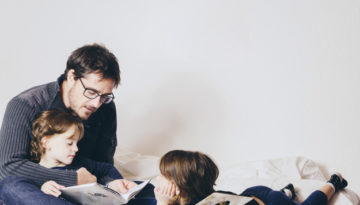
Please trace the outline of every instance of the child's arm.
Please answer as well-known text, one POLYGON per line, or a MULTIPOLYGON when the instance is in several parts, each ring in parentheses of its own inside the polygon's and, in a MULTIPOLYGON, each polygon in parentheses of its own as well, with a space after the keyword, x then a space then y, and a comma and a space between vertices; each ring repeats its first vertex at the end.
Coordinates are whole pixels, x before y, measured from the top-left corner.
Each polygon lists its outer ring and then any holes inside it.
POLYGON ((62 188, 66 188, 65 187, 59 184, 58 184, 54 181, 48 181, 44 183, 41 187, 41 191, 42 191, 47 194, 52 195, 56 197, 58 197, 62 194, 61 193, 60 189, 62 188))

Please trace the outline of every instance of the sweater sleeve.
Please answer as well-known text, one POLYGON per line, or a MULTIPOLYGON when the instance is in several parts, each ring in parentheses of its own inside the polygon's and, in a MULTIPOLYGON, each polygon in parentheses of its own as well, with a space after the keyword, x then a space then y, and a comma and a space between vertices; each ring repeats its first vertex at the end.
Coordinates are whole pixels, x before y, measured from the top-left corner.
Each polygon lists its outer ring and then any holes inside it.
POLYGON ((76 171, 70 170, 58 170, 45 168, 36 163, 29 161, 29 144, 32 136, 31 129, 31 124, 37 111, 35 107, 30 106, 28 102, 20 98, 13 98, 7 105, 0 132, 0 180, 10 175, 17 175, 25 177, 31 180, 40 186, 46 181, 53 180, 65 186, 76 185, 77 175, 76 171))
POLYGON ((103 162, 99 162, 89 159, 79 156, 77 156, 74 160, 73 164, 72 165, 77 168, 84 167, 91 173, 97 177, 99 183, 104 184, 105 184, 116 179, 121 179, 123 178, 119 171, 115 168, 112 164, 103 162))

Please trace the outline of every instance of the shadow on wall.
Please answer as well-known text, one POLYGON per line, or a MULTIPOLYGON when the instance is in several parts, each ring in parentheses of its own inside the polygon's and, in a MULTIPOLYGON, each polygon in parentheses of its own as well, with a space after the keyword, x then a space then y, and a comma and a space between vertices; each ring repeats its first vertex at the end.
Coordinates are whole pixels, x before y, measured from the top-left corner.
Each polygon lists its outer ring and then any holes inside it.
MULTIPOLYGON (((195 75, 194 73, 175 73, 177 74, 168 75, 159 80, 158 85, 151 89, 152 92, 138 95, 137 99, 131 99, 136 104, 125 105, 132 108, 126 110, 137 110, 135 114, 137 118, 127 122, 128 126, 120 129, 127 129, 126 133, 129 139, 122 139, 123 141, 129 140, 133 141, 130 149, 137 152, 148 154, 161 155, 171 149, 191 149, 206 150, 216 147, 219 134, 223 134, 224 127, 227 117, 226 102, 220 92, 216 88, 215 81, 211 82, 203 77, 195 75), (139 113, 140 106, 142 110, 139 113)), ((134 116, 130 112, 128 116, 134 116)), ((127 120, 123 115, 122 119, 127 120)))

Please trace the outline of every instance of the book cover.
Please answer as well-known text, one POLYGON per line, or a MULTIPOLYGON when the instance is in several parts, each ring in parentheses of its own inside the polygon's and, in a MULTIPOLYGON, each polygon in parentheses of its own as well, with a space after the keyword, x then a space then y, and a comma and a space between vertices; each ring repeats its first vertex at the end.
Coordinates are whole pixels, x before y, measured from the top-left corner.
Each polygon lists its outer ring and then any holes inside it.
POLYGON ((198 205, 241 205, 245 205, 252 201, 253 199, 250 197, 236 195, 223 193, 213 192, 215 193, 213 193, 195 205, 198 205))

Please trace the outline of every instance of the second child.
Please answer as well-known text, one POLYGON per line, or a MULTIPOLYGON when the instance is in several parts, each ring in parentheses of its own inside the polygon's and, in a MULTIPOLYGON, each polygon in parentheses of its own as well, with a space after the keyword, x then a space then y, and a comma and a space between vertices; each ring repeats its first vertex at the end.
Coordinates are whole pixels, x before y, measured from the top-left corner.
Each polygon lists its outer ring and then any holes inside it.
MULTIPOLYGON (((219 173, 218 168, 211 158, 200 152, 196 152, 180 150, 174 150, 168 152, 161 158, 159 167, 161 174, 158 179, 158 185, 154 190, 157 201, 157 205, 192 205, 196 204, 214 192, 214 186, 219 173)), ((308 205, 312 204, 321 205, 326 205, 335 193, 347 186, 347 181, 342 178, 340 174, 334 174, 325 185, 318 190, 314 191, 306 200, 301 203, 297 203, 292 200, 296 197, 293 185, 289 184, 280 191, 276 191, 264 186, 257 186, 248 188, 240 195, 254 198, 249 204, 268 205, 308 205)))

